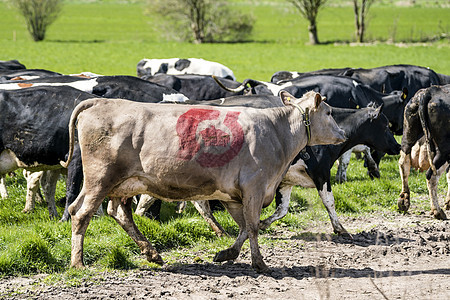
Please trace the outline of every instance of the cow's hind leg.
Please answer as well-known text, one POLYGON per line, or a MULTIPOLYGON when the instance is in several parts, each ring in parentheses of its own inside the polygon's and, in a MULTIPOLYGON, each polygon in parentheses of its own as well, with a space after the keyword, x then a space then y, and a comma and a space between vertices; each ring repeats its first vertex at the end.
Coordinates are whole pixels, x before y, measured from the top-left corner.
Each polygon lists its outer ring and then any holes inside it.
POLYGON ((151 244, 144 236, 139 230, 133 220, 132 213, 131 198, 122 198, 124 199, 116 198, 112 198, 109 202, 107 211, 109 215, 113 217, 117 222, 127 233, 139 247, 141 249, 141 253, 146 256, 147 260, 158 264, 163 264, 163 260, 158 253, 152 246, 151 244))
POLYGON ((399 211, 403 212, 407 212, 410 206, 410 191, 408 183, 408 178, 410 173, 411 163, 411 155, 401 151, 400 156, 399 163, 398 161, 399 167, 399 168, 402 184, 402 190, 400 194, 400 196, 398 200, 398 207, 399 211))
POLYGON ((447 193, 445 202, 444 207, 445 210, 450 210, 450 166, 448 166, 446 171, 447 187, 447 193))
POLYGON ((0 175, 0 198, 7 198, 8 196, 7 187, 6 189, 6 184, 5 175, 0 175))
POLYGON ((217 253, 213 259, 214 262, 220 262, 232 260, 236 259, 238 257, 243 244, 248 237, 246 228, 246 224, 243 212, 243 205, 239 203, 223 202, 222 203, 227 210, 238 225, 239 227, 239 233, 237 238, 233 245, 229 248, 221 251, 217 253))
POLYGON ((68 211, 70 213, 72 221, 72 240, 71 263, 71 267, 80 268, 84 266, 83 259, 83 246, 85 233, 91 219, 95 212, 101 204, 105 196, 104 194, 99 195, 95 193, 90 194, 86 194, 84 187, 74 202, 69 206, 68 211))
POLYGON ((432 214, 436 219, 445 220, 447 219, 445 212, 440 208, 439 203, 437 192, 438 187, 438 183, 440 176, 444 170, 444 168, 443 167, 438 170, 437 171, 437 175, 433 173, 429 179, 427 177, 427 186, 429 193, 431 209, 432 214))
POLYGON ((219 237, 227 234, 220 224, 215 218, 210 207, 209 201, 204 200, 206 201, 194 201, 192 202, 195 207, 216 234, 219 237))
POLYGON ((271 216, 266 219, 261 221, 259 225, 259 229, 264 230, 268 228, 272 223, 278 220, 283 218, 288 212, 289 208, 290 198, 293 186, 289 185, 286 185, 282 187, 280 186, 277 188, 276 195, 277 206, 275 212, 271 216))
POLYGON ((25 206, 22 212, 25 213, 29 213, 33 211, 35 206, 36 198, 38 194, 39 186, 40 188, 39 182, 41 178, 43 175, 44 171, 34 172, 23 170, 23 175, 25 178, 27 182, 27 192, 25 206))
POLYGON ((58 219, 58 214, 55 203, 56 201, 55 197, 56 189, 57 182, 61 173, 61 168, 56 170, 51 170, 45 171, 43 175, 40 180, 44 192, 45 198, 47 202, 49 213, 51 219, 58 219))

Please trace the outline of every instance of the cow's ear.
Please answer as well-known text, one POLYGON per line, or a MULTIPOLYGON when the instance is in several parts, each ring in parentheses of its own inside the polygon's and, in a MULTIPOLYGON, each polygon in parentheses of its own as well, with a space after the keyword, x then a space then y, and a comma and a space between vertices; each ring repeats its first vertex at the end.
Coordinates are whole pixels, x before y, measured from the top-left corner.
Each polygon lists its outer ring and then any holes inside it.
POLYGON ((370 117, 373 121, 373 119, 378 119, 380 116, 381 115, 384 104, 384 103, 382 104, 377 108, 373 111, 369 113, 370 117))
POLYGON ((408 90, 405 86, 402 91, 401 98, 404 102, 407 98, 408 96, 408 90))
POLYGON ((282 90, 279 92, 279 96, 281 100, 285 106, 290 105, 291 105, 291 101, 292 103, 296 98, 288 92, 284 90, 282 90))
POLYGON ((318 93, 316 93, 314 100, 314 104, 315 106, 313 107, 317 108, 320 104, 322 101, 322 96, 318 93))

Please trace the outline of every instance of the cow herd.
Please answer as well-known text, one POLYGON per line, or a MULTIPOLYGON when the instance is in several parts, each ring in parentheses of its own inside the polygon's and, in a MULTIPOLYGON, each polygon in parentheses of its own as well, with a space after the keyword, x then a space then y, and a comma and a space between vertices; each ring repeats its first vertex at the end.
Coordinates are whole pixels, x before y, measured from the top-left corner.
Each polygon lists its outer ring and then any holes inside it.
MULTIPOLYGON (((411 166, 427 171, 427 182, 433 215, 440 220, 448 218, 437 199, 437 183, 441 174, 446 173, 449 183, 450 137, 450 77, 419 66, 397 65, 366 69, 357 68, 327 69, 304 73, 282 71, 274 73, 269 82, 250 79, 238 82, 230 69, 221 64, 200 59, 174 59, 144 59, 137 63, 137 76, 103 76, 89 72, 67 75, 40 69, 28 69, 17 61, 0 61, 0 197, 7 198, 4 176, 17 169, 22 168, 27 181, 26 213, 32 211, 41 183, 51 218, 59 218, 55 203, 56 182, 61 174, 66 174, 66 205, 61 221, 72 220, 72 244, 71 267, 83 267, 83 239, 90 220, 105 198, 109 199, 107 213, 116 220, 136 243, 149 261, 162 263, 162 258, 136 226, 132 216, 132 198, 141 194, 138 210, 141 214, 154 201, 192 201, 217 234, 223 234, 223 230, 212 214, 209 205, 209 200, 219 200, 240 227, 238 237, 231 247, 216 254, 214 261, 219 262, 237 259, 245 239, 250 241, 252 265, 259 272, 267 269, 259 250, 258 232, 287 214, 293 185, 316 189, 328 212, 335 233, 349 235, 337 217, 331 183, 331 167, 339 160, 337 182, 346 181, 346 169, 351 151, 364 151, 369 176, 380 177, 378 166, 383 155, 400 155, 399 161, 402 189, 398 203, 399 210, 407 211, 410 205, 408 177, 411 166), (260 221, 260 211, 275 199, 276 209, 273 215, 260 221), (393 134, 402 134, 401 146, 396 141, 393 134)), ((450 209, 450 194, 447 195, 444 209, 450 209)))

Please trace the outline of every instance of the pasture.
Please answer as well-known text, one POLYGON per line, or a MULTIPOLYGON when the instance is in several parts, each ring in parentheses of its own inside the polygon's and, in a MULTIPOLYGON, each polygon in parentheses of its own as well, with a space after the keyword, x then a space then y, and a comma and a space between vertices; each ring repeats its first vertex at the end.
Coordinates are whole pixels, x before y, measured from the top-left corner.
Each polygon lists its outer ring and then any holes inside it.
MULTIPOLYGON (((233 7, 251 12, 256 18, 254 33, 250 41, 243 43, 203 44, 197 45, 164 40, 158 34, 158 29, 151 16, 146 15, 144 1, 73 1, 65 3, 61 16, 48 30, 46 40, 38 43, 32 41, 21 18, 4 2, 0 2, 0 60, 17 59, 29 68, 40 68, 68 74, 86 71, 107 75, 136 75, 136 63, 142 58, 197 57, 219 62, 231 68, 239 81, 249 78, 268 81, 273 73, 280 70, 309 71, 325 68, 356 67, 368 68, 392 64, 410 64, 429 67, 439 73, 450 75, 450 53, 449 32, 450 8, 376 5, 371 8, 367 39, 372 42, 362 45, 354 44, 353 9, 342 1, 321 11, 318 22, 319 38, 324 44, 317 46, 307 45, 307 24, 290 5, 281 0, 261 2, 234 0, 233 7)), ((86 270, 69 270, 71 225, 49 220, 46 204, 38 204, 33 214, 22 214, 27 183, 18 170, 15 176, 7 179, 10 197, 0 202, 0 276, 5 285, 0 285, 0 297, 26 297, 28 293, 7 287, 8 276, 31 276, 35 274, 51 274, 43 282, 68 286, 95 285, 112 276, 116 282, 128 275, 137 280, 144 275, 132 273, 141 270, 146 274, 155 274, 175 285, 177 280, 189 280, 179 275, 194 276, 204 273, 213 278, 208 284, 226 287, 225 279, 220 283, 221 275, 234 280, 247 277, 246 288, 257 285, 257 276, 249 268, 249 242, 244 243, 243 266, 215 265, 210 264, 215 253, 231 244, 239 229, 227 212, 216 212, 215 216, 231 237, 217 238, 191 205, 181 216, 174 213, 174 204, 163 204, 161 223, 141 217, 135 216, 138 227, 163 256, 166 266, 162 271, 139 256, 139 249, 114 220, 108 217, 95 218, 90 222, 85 241, 85 261, 90 268, 86 270), (115 275, 104 275, 105 270, 115 275), (121 273, 117 270, 132 270, 121 273)), ((361 266, 352 265, 351 243, 333 235, 328 216, 315 189, 294 188, 289 214, 261 234, 259 240, 268 257, 268 265, 275 265, 283 253, 287 256, 297 255, 306 258, 276 269, 275 273, 263 279, 268 281, 282 278, 304 279, 317 288, 319 294, 330 295, 331 267, 327 269, 327 276, 320 275, 325 260, 316 260, 312 254, 334 258, 334 251, 344 251, 348 258, 335 257, 344 275, 360 280, 377 273, 367 261, 386 250, 401 255, 408 251, 393 250, 403 240, 415 241, 411 236, 401 236, 399 228, 427 225, 431 232, 445 232, 446 236, 436 241, 448 244, 432 248, 429 259, 435 262, 419 276, 428 284, 426 274, 449 275, 448 221, 434 221, 428 214, 430 208, 424 174, 413 171, 409 180, 412 193, 412 205, 408 215, 402 217, 396 208, 398 195, 401 189, 397 156, 383 157, 380 167, 381 179, 370 180, 361 161, 353 156, 348 171, 348 182, 342 184, 332 183, 337 211, 343 223, 355 237, 357 247, 365 247, 355 256, 362 260, 370 245, 382 248, 379 252, 373 252, 361 266), (393 237, 380 243, 377 231, 381 223, 388 228, 382 232, 393 237), (310 276, 294 273, 302 266, 301 272, 315 274, 310 276), (356 269, 356 274, 350 275, 349 269, 356 269), (360 241, 369 236, 367 245, 360 241), (323 240, 324 244, 320 246, 316 239, 323 240), (363 266, 372 268, 366 273, 363 266)), ((443 175, 438 186, 441 199, 445 197, 447 186, 443 175)), ((403 276, 387 271, 378 277, 399 279, 403 276)), ((58 182, 57 199, 64 196, 64 181, 58 182)), ((273 204, 263 211, 263 217, 269 216, 274 210, 273 204)), ((394 256, 391 263, 405 262, 398 256, 394 256)), ((415 269, 411 265, 401 270, 414 273, 415 269)), ((390 270, 387 261, 380 269, 390 270)), ((396 288, 386 282, 385 287, 396 288)), ((334 166, 332 176, 337 172, 334 166)))

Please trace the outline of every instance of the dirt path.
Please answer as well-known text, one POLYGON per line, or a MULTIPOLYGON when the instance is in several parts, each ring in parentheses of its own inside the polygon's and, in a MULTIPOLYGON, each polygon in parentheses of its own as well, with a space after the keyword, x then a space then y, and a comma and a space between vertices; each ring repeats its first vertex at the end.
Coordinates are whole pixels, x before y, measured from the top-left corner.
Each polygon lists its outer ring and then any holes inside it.
POLYGON ((319 223, 297 234, 281 230, 271 235, 275 241, 274 245, 262 245, 262 252, 266 262, 271 268, 271 272, 263 275, 255 272, 250 268, 249 250, 243 251, 236 262, 219 265, 208 262, 195 262, 193 258, 187 258, 176 265, 166 266, 158 270, 138 270, 99 274, 95 282, 87 282, 78 287, 50 286, 42 283, 42 275, 31 278, 9 278, 0 280, 0 298, 13 299, 148 299, 156 298, 171 299, 227 299, 232 298, 249 299, 450 299, 450 221, 436 221, 427 216, 408 215, 404 216, 393 213, 385 216, 369 216, 356 219, 344 219, 343 223, 353 235, 353 240, 322 233, 331 231, 329 223, 319 223))

